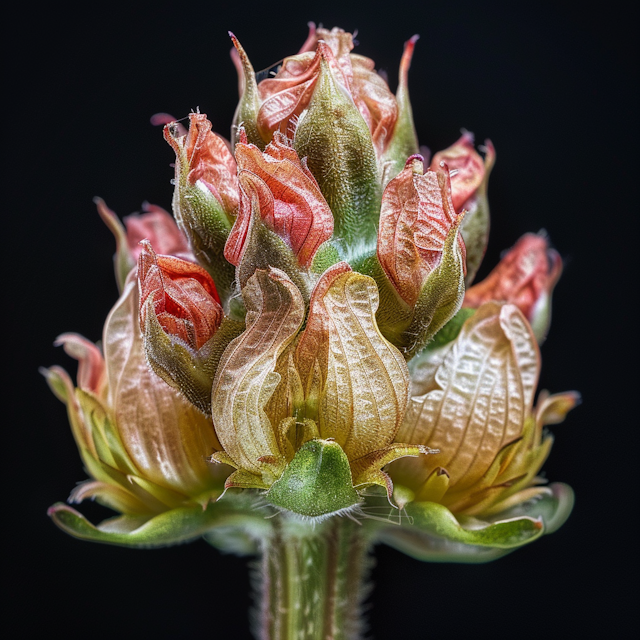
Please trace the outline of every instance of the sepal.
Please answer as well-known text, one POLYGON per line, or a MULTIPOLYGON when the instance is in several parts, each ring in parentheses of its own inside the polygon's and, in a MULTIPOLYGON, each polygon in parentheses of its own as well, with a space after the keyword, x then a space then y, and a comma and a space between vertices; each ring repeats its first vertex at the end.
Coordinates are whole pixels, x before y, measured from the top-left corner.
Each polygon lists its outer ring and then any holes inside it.
MULTIPOLYGON (((237 57, 234 61, 238 70, 240 94, 240 99, 234 115, 231 136, 231 143, 234 148, 238 138, 238 131, 240 127, 244 127, 249 142, 263 149, 268 141, 262 138, 259 131, 257 122, 260 105, 260 98, 254 70, 245 51, 233 33, 229 32, 237 57)), ((234 54, 232 49, 232 59, 234 54)))
POLYGON ((279 479, 275 481, 266 495, 267 500, 276 507, 286 509, 299 515, 311 518, 321 518, 351 510, 362 501, 353 486, 349 460, 339 444, 331 440, 314 439, 303 444, 289 463, 279 479))
POLYGON ((415 128, 408 88, 408 72, 410 67, 414 49, 419 36, 414 34, 405 44, 400 66, 399 81, 396 97, 398 108, 398 116, 388 145, 381 159, 382 170, 383 174, 382 183, 383 187, 403 169, 407 158, 419 152, 419 144, 415 128))

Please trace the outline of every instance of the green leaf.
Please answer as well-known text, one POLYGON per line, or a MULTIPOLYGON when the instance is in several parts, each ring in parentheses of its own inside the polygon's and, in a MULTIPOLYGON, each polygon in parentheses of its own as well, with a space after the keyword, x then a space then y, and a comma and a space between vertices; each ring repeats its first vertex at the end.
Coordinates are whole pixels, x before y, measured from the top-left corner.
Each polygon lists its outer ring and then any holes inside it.
POLYGON ((562 483, 552 483, 548 487, 544 487, 540 496, 527 502, 523 502, 508 510, 497 514, 497 518, 501 519, 521 517, 540 518, 544 523, 544 533, 549 534, 558 530, 568 518, 572 510, 575 499, 574 492, 569 485, 562 483))
POLYGON ((145 521, 139 517, 123 516, 105 521, 96 527, 76 510, 63 503, 57 503, 49 509, 48 514, 57 526, 67 533, 77 538, 90 541, 129 547, 150 548, 161 547, 191 541, 219 527, 237 527, 246 531, 251 531, 257 536, 266 535, 264 529, 270 526, 263 518, 254 516, 246 504, 236 509, 230 499, 209 504, 204 510, 201 506, 180 507, 162 513, 145 521))
POLYGON ((511 553, 514 549, 502 549, 470 545, 437 538, 415 531, 410 531, 403 527, 387 527, 378 534, 377 540, 417 560, 428 562, 436 562, 467 563, 472 564, 489 562, 511 553))
POLYGON ((471 518, 462 519, 461 523, 447 508, 440 504, 429 502, 407 504, 406 515, 402 514, 400 520, 401 526, 385 527, 378 532, 377 536, 379 540, 417 559, 425 561, 479 563, 494 560, 539 537, 546 531, 542 518, 533 518, 533 511, 524 516, 487 523, 471 518))
POLYGON ((504 549, 515 548, 533 540, 543 534, 544 527, 542 521, 527 516, 508 520, 501 520, 482 528, 465 529, 450 511, 442 505, 430 502, 407 504, 407 513, 413 520, 413 526, 424 532, 455 542, 504 549))

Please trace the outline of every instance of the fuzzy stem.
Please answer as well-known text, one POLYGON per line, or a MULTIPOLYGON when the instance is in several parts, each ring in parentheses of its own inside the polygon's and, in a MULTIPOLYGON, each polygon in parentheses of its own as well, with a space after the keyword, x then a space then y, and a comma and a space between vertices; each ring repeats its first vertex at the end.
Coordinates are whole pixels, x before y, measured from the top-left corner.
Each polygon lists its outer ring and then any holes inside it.
POLYGON ((335 517, 315 525, 281 515, 276 518, 273 535, 263 540, 260 579, 261 608, 256 636, 261 640, 356 640, 360 635, 360 606, 363 596, 363 583, 368 565, 366 554, 369 544, 363 527, 348 519, 335 517))

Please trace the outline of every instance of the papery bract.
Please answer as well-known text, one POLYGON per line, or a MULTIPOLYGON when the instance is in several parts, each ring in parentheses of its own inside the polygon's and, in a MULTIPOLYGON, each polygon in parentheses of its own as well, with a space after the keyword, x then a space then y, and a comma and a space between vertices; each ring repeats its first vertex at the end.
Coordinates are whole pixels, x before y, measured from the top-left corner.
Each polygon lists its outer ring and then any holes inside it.
MULTIPOLYGON (((549 451, 551 438, 542 436, 545 411, 539 411, 537 420, 532 405, 540 368, 538 347, 529 325, 517 307, 488 301, 464 325, 460 333, 429 378, 422 381, 424 393, 411 399, 398 437, 426 443, 441 450, 439 455, 414 461, 409 460, 396 463, 390 473, 395 481, 412 489, 416 501, 440 502, 453 512, 480 516, 498 512, 541 493, 534 480, 549 451)), ((577 394, 564 394, 565 402, 551 402, 561 409, 554 421, 558 423, 577 400, 577 394)))

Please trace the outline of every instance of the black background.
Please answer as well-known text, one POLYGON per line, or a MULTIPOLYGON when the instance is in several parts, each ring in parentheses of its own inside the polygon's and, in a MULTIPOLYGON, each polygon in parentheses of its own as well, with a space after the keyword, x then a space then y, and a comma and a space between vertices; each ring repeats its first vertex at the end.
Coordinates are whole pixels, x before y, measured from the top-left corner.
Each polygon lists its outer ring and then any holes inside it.
MULTIPOLYGON (((63 637, 248 638, 249 579, 245 560, 222 555, 202 542, 157 551, 138 551, 79 542, 58 531, 45 515, 48 505, 63 499, 84 475, 62 406, 49 392, 36 367, 60 363, 73 372, 76 366, 51 342, 62 331, 76 331, 97 341, 104 319, 117 294, 111 269, 112 239, 95 212, 91 198, 100 194, 121 216, 140 209, 143 199, 170 208, 173 153, 148 118, 161 110, 180 118, 198 106, 227 137, 237 97, 235 72, 229 60, 228 28, 240 37, 257 71, 296 51, 305 38, 308 19, 358 32, 358 52, 373 58, 395 86, 403 42, 415 32, 420 33, 409 81, 420 142, 437 151, 457 140, 461 126, 475 132, 478 143, 490 136, 498 152, 491 180, 492 235, 481 278, 522 233, 545 228, 566 264, 554 297, 554 321, 544 348, 541 388, 582 391, 585 403, 553 430, 557 439, 545 469, 549 479, 569 482, 578 494, 574 512, 562 530, 494 563, 481 566, 422 564, 387 548, 378 548, 369 618, 374 638, 550 637, 560 635, 628 637, 634 604, 632 563, 637 542, 636 345, 632 306, 637 260, 637 124, 631 22, 627 7, 609 2, 589 8, 546 2, 510 6, 474 3, 262 3, 234 2, 97 4, 73 10, 52 2, 42 9, 26 3, 4 19, 10 92, 3 138, 8 175, 3 209, 6 283, 4 344, 10 347, 3 385, 8 418, 3 427, 4 514, 10 609, 19 637, 29 631, 61 633, 63 637)), ((96 520, 105 514, 90 503, 80 509, 96 520)))

